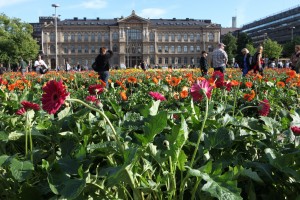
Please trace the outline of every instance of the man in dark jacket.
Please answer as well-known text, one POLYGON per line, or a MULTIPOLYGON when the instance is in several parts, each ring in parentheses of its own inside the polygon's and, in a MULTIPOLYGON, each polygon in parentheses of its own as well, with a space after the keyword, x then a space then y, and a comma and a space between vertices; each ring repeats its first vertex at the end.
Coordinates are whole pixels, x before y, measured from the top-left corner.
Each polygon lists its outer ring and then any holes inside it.
POLYGON ((206 51, 202 51, 202 55, 200 59, 200 68, 202 73, 202 77, 203 76, 207 75, 208 69, 208 63, 206 58, 208 54, 207 53, 206 51))
POLYGON ((94 70, 97 71, 101 80, 106 83, 106 84, 107 89, 109 85, 108 84, 109 75, 110 63, 109 64, 110 59, 113 55, 113 53, 111 50, 107 50, 105 47, 101 47, 100 50, 100 54, 96 57, 95 61, 96 67, 95 66, 94 70))

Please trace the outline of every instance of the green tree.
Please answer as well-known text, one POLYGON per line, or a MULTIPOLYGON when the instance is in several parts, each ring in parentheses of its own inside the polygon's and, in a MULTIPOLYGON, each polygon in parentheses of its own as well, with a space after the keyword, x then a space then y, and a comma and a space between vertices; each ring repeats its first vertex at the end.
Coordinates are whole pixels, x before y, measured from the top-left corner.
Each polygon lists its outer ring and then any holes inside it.
POLYGON ((255 51, 256 53, 256 48, 250 43, 248 44, 246 44, 246 48, 248 49, 250 54, 253 55, 254 55, 255 51))
POLYGON ((264 49, 263 52, 264 56, 269 58, 271 59, 275 59, 273 58, 277 59, 279 58, 282 52, 283 48, 282 46, 275 41, 270 40, 272 39, 268 39, 264 41, 263 45, 264 49))
MULTIPOLYGON (((247 33, 243 32, 239 32, 237 36, 237 52, 240 53, 242 49, 246 47, 246 49, 248 44, 252 44, 252 40, 251 37, 248 36, 247 33)), ((249 51, 251 50, 249 49, 248 49, 249 51)))
POLYGON ((237 47, 236 44, 237 39, 231 34, 233 33, 228 33, 224 36, 223 41, 223 43, 226 45, 225 50, 227 52, 228 58, 228 64, 232 64, 233 59, 235 56, 237 47))
POLYGON ((27 23, 21 22, 20 19, 7 17, 5 14, 0 14, 0 62, 7 63, 9 67, 13 63, 18 63, 20 57, 27 61, 35 58, 38 53, 39 46, 32 36, 33 29, 31 25, 27 23))
POLYGON ((300 36, 298 36, 294 38, 293 41, 286 43, 283 47, 283 57, 291 57, 291 56, 295 51, 295 46, 296 44, 300 44, 300 36))

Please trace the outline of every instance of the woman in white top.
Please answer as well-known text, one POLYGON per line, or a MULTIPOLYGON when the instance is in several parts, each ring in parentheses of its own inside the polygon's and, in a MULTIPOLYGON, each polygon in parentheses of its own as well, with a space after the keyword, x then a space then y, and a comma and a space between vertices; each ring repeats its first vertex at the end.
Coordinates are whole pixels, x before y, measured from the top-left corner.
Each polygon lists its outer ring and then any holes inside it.
POLYGON ((34 66, 37 73, 39 73, 43 74, 47 72, 48 71, 48 67, 44 61, 42 59, 40 55, 39 55, 37 60, 35 61, 34 66))

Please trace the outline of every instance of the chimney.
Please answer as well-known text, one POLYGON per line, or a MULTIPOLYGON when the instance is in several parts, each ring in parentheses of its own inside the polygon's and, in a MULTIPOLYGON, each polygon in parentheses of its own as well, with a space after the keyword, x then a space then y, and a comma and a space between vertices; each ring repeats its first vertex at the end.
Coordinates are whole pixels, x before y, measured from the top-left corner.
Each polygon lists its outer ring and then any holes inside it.
POLYGON ((232 28, 236 28, 237 26, 237 17, 235 16, 236 17, 232 17, 232 28))

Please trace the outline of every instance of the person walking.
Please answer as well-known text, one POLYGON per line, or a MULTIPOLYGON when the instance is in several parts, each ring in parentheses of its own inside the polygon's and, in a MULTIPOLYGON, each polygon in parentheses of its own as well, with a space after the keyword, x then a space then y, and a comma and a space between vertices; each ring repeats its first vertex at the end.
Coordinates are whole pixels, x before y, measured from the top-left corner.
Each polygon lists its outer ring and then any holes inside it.
POLYGON ((257 70, 263 77, 263 61, 262 56, 263 48, 261 45, 257 47, 257 52, 253 55, 252 60, 252 66, 254 73, 257 73, 257 70))
POLYGON ((34 67, 37 73, 44 74, 48 71, 48 67, 44 61, 44 59, 43 61, 41 55, 38 55, 38 57, 34 64, 34 67))
POLYGON ((200 68, 202 75, 203 76, 207 75, 208 69, 208 65, 207 58, 206 58, 208 54, 207 53, 206 51, 202 51, 201 55, 202 53, 202 55, 200 59, 200 68))
POLYGON ((110 65, 110 58, 113 56, 113 52, 111 50, 107 50, 107 48, 103 47, 101 47, 100 50, 100 54, 96 57, 95 62, 95 66, 94 70, 98 72, 99 76, 100 79, 104 82, 105 82, 107 88, 108 88, 109 70, 111 66, 110 65))
POLYGON ((241 67, 243 74, 242 72, 242 76, 246 76, 246 75, 250 69, 251 61, 251 56, 248 49, 247 48, 243 48, 241 51, 243 55, 243 62, 241 62, 241 67))
POLYGON ((219 71, 223 73, 225 73, 226 67, 228 60, 228 56, 224 49, 225 47, 226 46, 222 43, 219 43, 218 46, 218 48, 213 51, 212 56, 212 65, 214 69, 214 71, 219 71))
POLYGON ((299 64, 297 69, 296 65, 297 67, 297 63, 299 63, 300 58, 299 58, 300 56, 300 45, 295 45, 295 51, 292 55, 291 60, 290 66, 291 64, 291 69, 297 71, 295 72, 300 73, 299 64))
POLYGON ((28 68, 27 70, 28 67, 27 63, 22 59, 24 58, 20 58, 19 69, 21 72, 23 77, 26 71, 27 73, 28 68))

